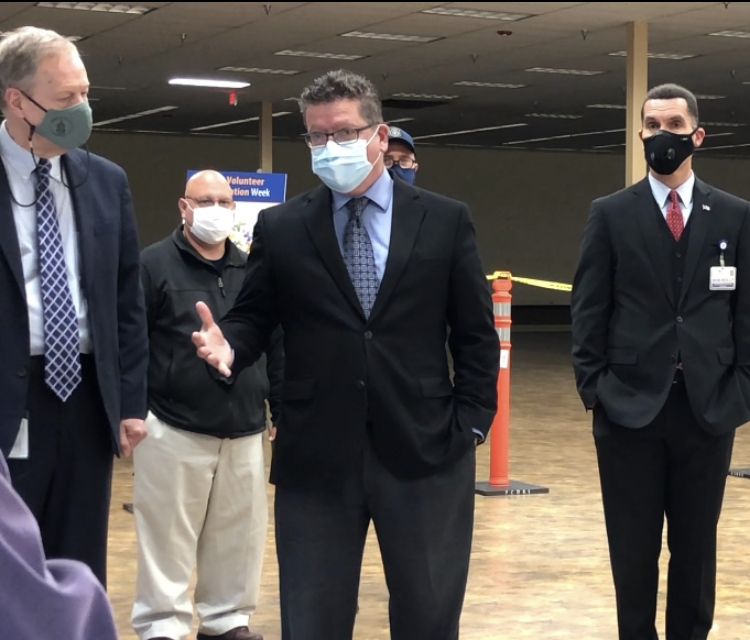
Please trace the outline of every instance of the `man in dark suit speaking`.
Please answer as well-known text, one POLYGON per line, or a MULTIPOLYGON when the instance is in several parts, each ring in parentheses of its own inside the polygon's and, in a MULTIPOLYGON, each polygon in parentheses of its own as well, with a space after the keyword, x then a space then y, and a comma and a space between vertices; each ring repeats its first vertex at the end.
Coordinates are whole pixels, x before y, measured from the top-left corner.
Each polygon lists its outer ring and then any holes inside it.
POLYGON ((145 434, 142 421, 146 412, 146 377, 148 354, 145 313, 140 286, 139 255, 131 197, 125 172, 116 165, 78 149, 90 136, 92 123, 86 70, 73 43, 55 32, 29 27, 5 34, 0 42, 0 103, 5 119, 0 128, 0 313, 0 449, 8 458, 12 483, 39 522, 47 557, 83 560, 105 584, 108 519, 113 452, 129 453, 145 434))
POLYGON ((284 640, 348 640, 352 637, 363 548, 370 520, 375 524, 390 593, 391 637, 395 640, 456 640, 466 583, 473 527, 476 440, 484 440, 496 411, 499 344, 494 328, 491 299, 466 205, 391 178, 382 164, 389 138, 375 87, 364 77, 338 70, 318 79, 302 93, 301 102, 314 171, 324 185, 261 214, 255 228, 245 284, 233 309, 216 325, 204 304, 197 305, 204 325, 194 336, 199 355, 229 378, 259 358, 277 324, 283 325, 286 362, 281 414, 271 472, 276 487, 275 514, 284 640), (445 346, 448 325, 455 370, 455 387, 450 382, 445 346))
POLYGON ((652 640, 657 637, 655 626, 659 559, 665 513, 668 523, 669 563, 666 640, 705 640, 712 626, 715 598, 717 527, 736 428, 750 419, 750 213, 748 203, 709 186, 695 177, 692 168, 692 151, 704 141, 695 95, 678 85, 663 85, 650 90, 642 110, 642 138, 650 171, 646 179, 613 195, 594 201, 585 231, 572 295, 573 359, 579 393, 587 408, 593 409, 593 426, 617 603, 620 640, 652 640))

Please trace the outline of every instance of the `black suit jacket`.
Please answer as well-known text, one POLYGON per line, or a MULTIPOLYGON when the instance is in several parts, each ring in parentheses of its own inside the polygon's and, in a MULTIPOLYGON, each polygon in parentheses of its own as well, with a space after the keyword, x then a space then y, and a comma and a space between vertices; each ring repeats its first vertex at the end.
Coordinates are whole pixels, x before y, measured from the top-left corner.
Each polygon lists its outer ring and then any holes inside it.
POLYGON ((678 358, 683 362, 685 382, 693 411, 704 430, 718 435, 740 426, 750 418, 750 215, 749 203, 696 180, 682 285, 678 298, 670 276, 669 257, 663 246, 657 207, 647 179, 631 187, 593 202, 584 235, 572 296, 573 362, 580 396, 587 408, 599 401, 611 420, 625 427, 640 428, 652 422, 664 404, 674 378, 678 358), (726 266, 737 266, 737 288, 733 291, 709 291, 709 268, 719 265, 719 241, 727 240, 726 266))
MULTIPOLYGON (((89 162, 83 150, 75 150, 62 157, 65 173, 72 199, 78 237, 82 286, 88 305, 88 319, 93 345, 99 387, 113 439, 113 451, 119 451, 119 421, 128 418, 144 418, 146 414, 146 378, 148 359, 146 323, 139 271, 139 252, 131 195, 125 172, 115 164, 92 154, 89 162)), ((0 310, 0 353, 0 450, 7 455, 12 447, 25 412, 30 358, 29 331, 22 263, 11 205, 11 196, 4 165, 0 162, 0 310)))
POLYGON ((284 330, 285 375, 282 387, 282 408, 271 472, 271 482, 289 487, 334 486, 361 460, 363 442, 368 430, 376 453, 393 474, 405 478, 425 477, 450 466, 474 446, 474 427, 486 435, 496 411, 499 344, 494 328, 491 298, 475 240, 475 234, 466 205, 395 180, 390 252, 375 306, 366 320, 344 263, 334 230, 331 192, 322 186, 261 214, 255 227, 246 280, 235 305, 220 324, 235 352, 234 375, 261 355, 271 333, 279 322, 284 330), (451 328, 449 343, 454 358, 455 386, 450 382, 445 345, 448 324, 451 328))

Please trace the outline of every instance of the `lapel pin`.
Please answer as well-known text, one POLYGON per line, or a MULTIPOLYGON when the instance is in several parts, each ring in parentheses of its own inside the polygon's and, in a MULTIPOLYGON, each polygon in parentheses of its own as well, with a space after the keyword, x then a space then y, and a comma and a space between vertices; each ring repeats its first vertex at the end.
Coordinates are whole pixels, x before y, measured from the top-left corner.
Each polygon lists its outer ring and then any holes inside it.
POLYGON ((703 204, 702 207, 702 209, 706 211, 710 211, 711 209, 710 205, 706 204, 703 204))

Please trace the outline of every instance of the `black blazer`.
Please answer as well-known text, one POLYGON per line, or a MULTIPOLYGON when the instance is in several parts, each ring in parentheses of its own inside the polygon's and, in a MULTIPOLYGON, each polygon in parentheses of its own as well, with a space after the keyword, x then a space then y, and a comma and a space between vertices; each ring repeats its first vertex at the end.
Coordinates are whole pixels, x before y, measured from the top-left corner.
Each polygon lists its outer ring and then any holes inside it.
POLYGON ((382 283, 369 320, 365 318, 343 260, 334 230, 331 192, 322 186, 261 214, 255 227, 246 280, 236 303, 220 324, 235 353, 234 374, 258 359, 278 322, 284 330, 285 375, 282 387, 282 408, 270 480, 281 487, 334 486, 361 458, 363 442, 368 430, 376 453, 392 473, 404 478, 425 477, 453 464, 474 445, 473 427, 486 435, 496 411, 499 343, 494 327, 491 299, 467 205, 395 180, 390 250, 382 283), (455 386, 451 385, 445 347, 447 326, 451 327, 449 343, 454 358, 455 386))
MULTIPOLYGON (((125 172, 115 164, 92 154, 89 162, 83 150, 74 150, 63 156, 63 163, 71 194, 79 242, 82 287, 88 304, 88 317, 93 345, 99 387, 112 435, 114 452, 119 452, 119 421, 128 418, 144 418, 146 414, 146 377, 148 361, 146 322, 139 271, 139 252, 131 195, 125 172)), ((3 355, 0 365, 0 449, 6 456, 12 447, 25 412, 30 358, 29 331, 23 272, 5 166, 0 162, 0 310, 0 351, 3 355)))
POLYGON ((631 187, 593 202, 584 235, 572 296, 573 362, 580 396, 587 408, 599 401, 612 421, 625 427, 640 428, 652 422, 664 404, 675 375, 676 359, 681 358, 690 403, 697 419, 706 431, 717 435, 731 430, 750 420, 750 212, 749 203, 696 180, 683 278, 678 298, 671 277, 669 255, 664 249, 657 206, 647 179, 631 187), (737 267, 737 289, 732 292, 709 291, 709 268, 719 265, 719 241, 726 240, 725 265, 737 267))

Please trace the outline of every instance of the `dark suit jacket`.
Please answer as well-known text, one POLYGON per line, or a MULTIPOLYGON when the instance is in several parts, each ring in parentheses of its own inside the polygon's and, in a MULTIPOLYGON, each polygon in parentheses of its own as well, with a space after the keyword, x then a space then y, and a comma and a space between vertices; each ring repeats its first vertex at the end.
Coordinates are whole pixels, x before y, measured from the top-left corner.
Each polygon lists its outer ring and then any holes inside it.
MULTIPOLYGON (((119 451, 119 421, 128 418, 144 418, 146 414, 146 377, 148 362, 146 322, 139 272, 139 251, 130 189, 124 171, 115 164, 92 154, 88 162, 85 151, 75 150, 62 157, 71 193, 79 242, 82 288, 88 303, 88 317, 93 345, 99 387, 113 438, 113 451, 119 451)), ((0 162, 0 310, 0 354, 0 450, 7 455, 12 447, 25 412, 30 358, 29 331, 23 272, 5 166, 0 162)))
POLYGON ((491 298, 475 241, 475 234, 466 205, 396 180, 394 184, 392 234, 385 272, 374 308, 366 320, 347 271, 334 230, 331 192, 322 186, 261 214, 254 231, 246 279, 235 306, 220 324, 235 353, 234 374, 258 359, 278 322, 283 326, 286 361, 281 416, 272 464, 271 481, 284 487, 333 486, 361 459, 363 442, 368 430, 377 455, 393 474, 407 479, 428 476, 450 466, 474 446, 474 427, 486 435, 496 411, 499 344, 494 328, 491 298), (445 348, 447 324, 451 327, 449 343, 455 360, 455 388, 450 381, 445 348))
POLYGON ((631 187, 593 202, 585 231, 572 296, 573 362, 580 396, 588 408, 598 400, 612 421, 625 427, 640 428, 652 422, 664 404, 672 384, 678 358, 683 362, 685 382, 693 411, 704 430, 718 435, 740 426, 750 418, 750 212, 749 203, 696 180, 681 292, 676 299, 674 282, 670 279, 669 256, 663 246, 657 207, 647 179, 631 187), (719 265, 719 241, 726 240, 725 265, 738 267, 736 291, 709 291, 709 268, 719 265))

